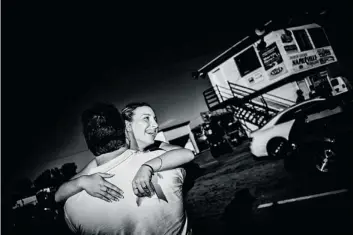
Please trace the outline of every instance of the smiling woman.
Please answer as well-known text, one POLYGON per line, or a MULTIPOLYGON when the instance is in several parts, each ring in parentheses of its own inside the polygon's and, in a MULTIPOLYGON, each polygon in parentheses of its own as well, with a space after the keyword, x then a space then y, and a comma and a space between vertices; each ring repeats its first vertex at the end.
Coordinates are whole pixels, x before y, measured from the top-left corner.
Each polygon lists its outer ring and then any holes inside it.
POLYGON ((135 176, 133 184, 135 194, 143 196, 150 193, 146 190, 140 190, 140 186, 145 184, 149 185, 154 172, 159 172, 174 169, 184 164, 193 160, 194 156, 192 152, 186 149, 163 142, 155 141, 158 130, 158 126, 157 119, 153 110, 149 104, 144 102, 137 103, 129 103, 122 111, 122 116, 125 122, 126 141, 130 149, 142 152, 149 152, 155 149, 163 150, 167 152, 144 163, 135 176))
POLYGON ((122 115, 126 125, 127 135, 128 139, 135 138, 137 146, 129 146, 137 150, 143 151, 146 147, 154 143, 154 140, 157 134, 158 130, 158 126, 157 119, 153 110, 149 104, 142 102, 140 103, 132 103, 126 106, 122 111, 122 115))

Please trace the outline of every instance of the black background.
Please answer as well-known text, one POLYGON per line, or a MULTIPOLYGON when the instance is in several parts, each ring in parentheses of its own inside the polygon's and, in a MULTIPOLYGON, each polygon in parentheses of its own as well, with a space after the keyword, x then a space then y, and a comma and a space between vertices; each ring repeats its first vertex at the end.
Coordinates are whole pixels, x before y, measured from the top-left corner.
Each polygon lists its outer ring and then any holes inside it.
POLYGON ((327 30, 338 38, 330 36, 331 43, 336 46, 338 57, 348 65, 352 60, 352 9, 349 3, 315 1, 308 5, 306 1, 252 1, 206 2, 183 3, 178 1, 153 2, 149 1, 139 2, 131 1, 114 4, 80 3, 74 2, 2 1, 2 187, 7 184, 6 177, 11 177, 14 168, 37 148, 30 138, 37 135, 43 145, 49 143, 48 138, 57 128, 64 129, 69 127, 64 115, 74 108, 80 97, 91 88, 104 82, 104 72, 117 64, 122 74, 134 70, 160 66, 204 54, 211 48, 219 47, 224 50, 248 34, 252 34, 258 25, 262 25, 269 20, 284 17, 296 12, 308 10, 319 12, 321 9, 330 8, 330 20, 332 27, 327 30), (138 55, 139 61, 135 60, 138 55))

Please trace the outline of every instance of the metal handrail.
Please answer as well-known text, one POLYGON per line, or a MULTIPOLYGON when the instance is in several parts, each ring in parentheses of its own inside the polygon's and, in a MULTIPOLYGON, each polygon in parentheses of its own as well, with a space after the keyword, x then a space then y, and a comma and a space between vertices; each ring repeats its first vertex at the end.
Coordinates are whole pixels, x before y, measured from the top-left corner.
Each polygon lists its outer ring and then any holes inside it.
POLYGON ((233 98, 233 96, 230 91, 230 89, 217 85, 216 85, 209 88, 203 92, 204 98, 209 109, 212 108, 225 101, 225 99, 233 98))
MULTIPOLYGON (((248 87, 233 83, 233 82, 228 81, 229 86, 232 90, 232 87, 238 87, 251 91, 251 93, 255 92, 257 90, 248 87)), ((267 94, 262 94, 264 95, 275 98, 281 100, 288 102, 292 104, 296 103, 295 102, 291 100, 281 97, 271 94, 265 93, 267 94)))
POLYGON ((218 85, 217 86, 220 92, 222 92, 232 96, 231 90, 228 88, 218 85), (222 90, 224 91, 221 91, 222 90))
MULTIPOLYGON (((238 96, 240 91, 240 93, 245 93, 247 95, 251 95, 249 94, 253 93, 253 89, 239 85, 239 86, 236 84, 232 83, 228 81, 230 87, 234 95, 235 92, 238 96), (237 88, 237 86, 243 88, 245 88, 245 90, 237 88), (247 90, 252 90, 252 92, 246 91, 247 90), (236 90, 237 92, 233 91, 236 90)), ((265 109, 269 110, 268 104, 267 103, 263 96, 261 95, 259 98, 261 102, 265 108, 265 109)), ((243 94, 239 94, 243 97, 245 96, 243 94)))
MULTIPOLYGON (((204 97, 209 106, 216 103, 221 103, 225 101, 224 97, 228 99, 233 98, 239 98, 239 96, 241 96, 240 98, 242 98, 252 93, 250 93, 250 92, 235 88, 236 89, 229 89, 225 87, 218 85, 216 85, 209 88, 202 93, 204 93, 204 97), (234 92, 234 90, 236 90, 239 92, 234 92), (210 101, 214 99, 212 102, 210 101)), ((261 99, 261 103, 263 103, 263 107, 268 110, 273 110, 266 105, 261 99)), ((254 105, 258 107, 261 107, 258 104, 251 102, 248 103, 255 108, 254 105)))
POLYGON ((217 90, 219 95, 221 96, 219 96, 220 98, 222 103, 224 101, 218 86, 216 85, 217 90))
MULTIPOLYGON (((228 99, 232 100, 237 98, 241 100, 251 94, 251 89, 238 85, 230 84, 229 88, 218 85, 209 88, 203 92, 204 97, 207 105, 210 110, 217 108, 220 104, 225 103, 225 104, 229 102, 228 99)), ((263 96, 259 96, 257 100, 256 96, 254 100, 250 100, 244 103, 240 102, 238 105, 246 112, 244 113, 243 111, 240 118, 249 121, 254 124, 261 126, 262 122, 274 113, 279 112, 273 108, 268 106, 263 96), (260 115, 262 118, 257 117, 260 115)))
POLYGON ((221 98, 222 103, 224 100, 224 98, 229 99, 229 98, 233 98, 234 97, 232 93, 231 94, 231 90, 225 87, 217 85, 216 85, 212 87, 216 95, 217 93, 221 98))

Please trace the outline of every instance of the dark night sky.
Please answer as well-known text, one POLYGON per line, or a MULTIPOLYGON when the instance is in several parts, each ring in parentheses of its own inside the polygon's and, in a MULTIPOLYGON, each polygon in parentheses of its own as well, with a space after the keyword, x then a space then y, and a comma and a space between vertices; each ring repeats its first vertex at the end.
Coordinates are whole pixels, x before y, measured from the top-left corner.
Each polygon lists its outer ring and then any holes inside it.
MULTIPOLYGON (((323 8, 321 1, 316 1, 320 7, 304 5, 305 1, 288 3, 283 1, 256 3, 256 1, 245 1, 236 5, 215 2, 211 4, 206 1, 197 4, 172 2, 158 3, 139 3, 135 2, 112 5, 105 4, 100 5, 71 3, 67 5, 49 2, 42 3, 29 1, 4 1, 2 5, 2 127, 3 131, 2 138, 2 172, 9 176, 14 172, 5 166, 16 163, 18 172, 25 168, 17 166, 35 162, 36 153, 53 151, 65 142, 65 138, 72 133, 83 107, 99 98, 116 103, 119 107, 134 98, 150 100, 164 123, 179 113, 178 100, 187 100, 181 96, 191 94, 190 99, 196 99, 195 93, 202 104, 202 90, 208 88, 208 82, 204 80, 191 80, 191 71, 199 68, 242 38, 253 32, 255 27, 262 24, 275 17, 287 15, 289 6, 293 7, 292 11, 323 8), (160 105, 152 96, 157 92, 170 101, 160 105), (179 90, 172 90, 179 85, 179 90)), ((335 5, 334 10, 337 22, 347 22, 350 7, 335 5)), ((352 38, 351 33, 348 38, 342 39, 347 41, 352 38)))

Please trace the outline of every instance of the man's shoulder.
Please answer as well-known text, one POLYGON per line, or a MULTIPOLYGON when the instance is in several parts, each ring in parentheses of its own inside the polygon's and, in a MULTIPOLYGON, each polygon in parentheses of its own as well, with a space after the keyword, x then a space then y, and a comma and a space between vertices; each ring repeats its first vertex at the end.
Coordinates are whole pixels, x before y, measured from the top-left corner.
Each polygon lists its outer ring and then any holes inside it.
POLYGON ((156 149, 158 150, 148 151, 145 152, 139 153, 143 155, 145 159, 147 158, 151 159, 159 156, 168 151, 166 151, 162 149, 156 149))
POLYGON ((160 179, 161 178, 169 179, 169 177, 174 178, 178 178, 183 181, 184 180, 186 176, 186 172, 184 168, 178 167, 177 168, 166 170, 158 172, 157 171, 157 175, 160 179))

